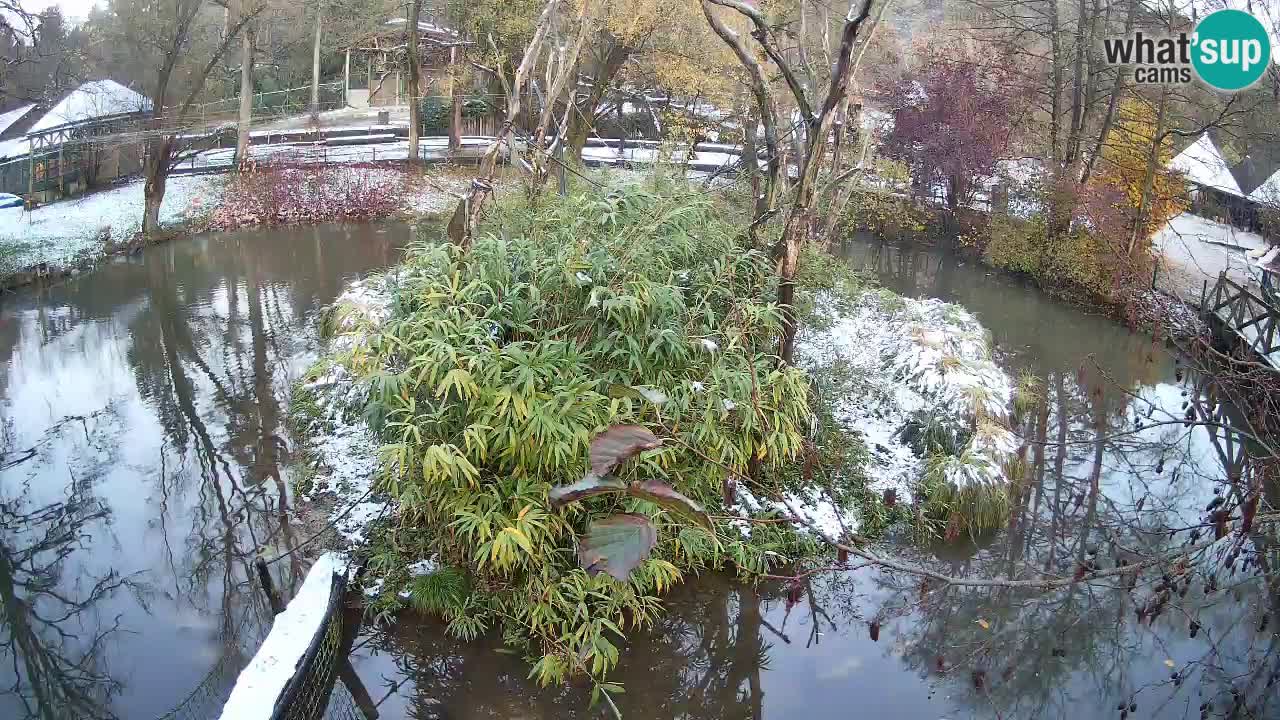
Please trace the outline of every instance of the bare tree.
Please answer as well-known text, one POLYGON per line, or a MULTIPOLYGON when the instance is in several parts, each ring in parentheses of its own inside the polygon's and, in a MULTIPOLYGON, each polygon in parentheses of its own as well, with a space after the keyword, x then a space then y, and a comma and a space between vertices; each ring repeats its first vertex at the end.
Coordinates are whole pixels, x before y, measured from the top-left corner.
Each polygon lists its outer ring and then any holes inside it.
POLYGON ((824 95, 812 97, 800 80, 781 40, 764 13, 755 7, 739 0, 701 0, 705 16, 715 32, 733 51, 748 72, 759 115, 765 126, 765 142, 770 160, 765 204, 758 206, 753 226, 763 222, 775 211, 777 185, 781 168, 778 159, 778 140, 774 118, 776 110, 762 64, 743 38, 735 32, 718 16, 714 6, 731 9, 750 22, 755 43, 781 76, 799 119, 792 131, 798 148, 795 153, 796 177, 783 231, 774 251, 779 271, 778 301, 783 311, 783 329, 778 353, 783 362, 792 362, 798 325, 795 309, 795 277, 802 246, 815 236, 818 220, 816 204, 818 172, 826 161, 838 109, 844 104, 854 66, 855 41, 872 8, 873 0, 851 3, 841 28, 839 48, 824 95))
MULTIPOLYGON (((254 24, 252 20, 244 25, 241 34, 239 109, 235 162, 236 168, 241 168, 248 162, 250 147, 250 133, 252 125, 255 57, 255 40, 256 34, 254 24)), ((251 0, 242 0, 239 9, 241 16, 249 9, 245 5, 251 0)))
MULTIPOLYGON (((449 238, 463 248, 469 248, 485 202, 493 191, 493 181, 499 156, 505 146, 508 162, 531 171, 536 182, 540 175, 537 169, 545 161, 540 157, 548 151, 543 143, 558 95, 567 87, 567 79, 574 72, 586 29, 586 16, 590 3, 582 4, 579 17, 579 34, 574 44, 572 57, 560 52, 559 71, 549 83, 549 95, 543 98, 543 110, 532 140, 527 143, 527 149, 536 156, 532 163, 526 163, 520 156, 520 146, 515 137, 515 124, 522 111, 522 99, 526 94, 526 84, 534 82, 533 73, 544 46, 553 31, 559 0, 548 0, 539 17, 536 27, 512 78, 508 80, 502 69, 479 66, 497 78, 502 86, 506 100, 506 116, 497 136, 490 144, 481 161, 480 173, 473 181, 470 194, 459 202, 448 228, 449 238)), ((568 117, 567 110, 556 134, 556 142, 562 136, 568 117)), ((487 39, 497 53, 496 43, 491 34, 487 39)))
POLYGON ((245 29, 267 6, 262 2, 247 4, 225 25, 218 19, 219 9, 225 15, 226 5, 214 5, 204 0, 177 0, 157 6, 145 0, 114 0, 110 6, 114 24, 112 40, 128 49, 145 69, 154 111, 145 135, 143 235, 150 235, 159 231, 159 211, 165 195, 169 173, 182 156, 177 136, 192 124, 193 110, 210 77, 245 29))
POLYGON ((312 78, 310 100, 310 107, 314 120, 318 121, 318 116, 320 104, 319 92, 321 59, 321 46, 323 31, 324 7, 324 0, 317 0, 316 7, 316 15, 314 29, 314 41, 312 51, 312 78))

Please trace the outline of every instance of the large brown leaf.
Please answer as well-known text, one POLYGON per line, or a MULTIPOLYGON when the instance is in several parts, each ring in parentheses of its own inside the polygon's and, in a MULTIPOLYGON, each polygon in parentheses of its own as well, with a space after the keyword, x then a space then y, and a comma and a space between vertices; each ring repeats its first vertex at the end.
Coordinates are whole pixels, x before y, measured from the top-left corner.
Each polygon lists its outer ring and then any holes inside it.
POLYGON ((582 479, 572 484, 553 487, 549 493, 549 498, 553 506, 560 506, 598 495, 625 492, 627 488, 623 482, 610 476, 603 477, 589 473, 582 479))
POLYGON ((605 571, 617 580, 625 581, 631 572, 648 557, 657 541, 657 531, 644 515, 624 513, 611 516, 592 522, 587 535, 580 540, 578 548, 579 563, 588 573, 593 575, 605 571))
POLYGON ((663 482, 656 480, 647 480, 643 482, 631 484, 627 489, 628 494, 657 504, 664 508, 689 518, 701 525, 709 531, 715 531, 708 515, 700 505, 663 482))
POLYGON ((644 427, 633 425, 614 425, 595 437, 590 444, 589 458, 591 475, 605 476, 619 463, 644 450, 660 447, 663 442, 644 427))

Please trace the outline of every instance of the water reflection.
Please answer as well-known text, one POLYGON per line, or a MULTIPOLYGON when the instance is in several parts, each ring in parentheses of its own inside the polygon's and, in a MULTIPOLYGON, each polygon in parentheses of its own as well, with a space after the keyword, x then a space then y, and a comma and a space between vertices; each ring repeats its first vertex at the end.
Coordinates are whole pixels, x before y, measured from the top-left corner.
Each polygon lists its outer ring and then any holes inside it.
MULTIPOLYGON (((292 459, 283 423, 288 389, 316 353, 315 315, 352 277, 392 264, 410 235, 407 227, 336 227, 213 235, 165 245, 52 288, 6 296, 0 309, 0 419, 5 429, 0 466, 0 688, 0 717, 156 718, 172 711, 184 717, 213 717, 262 633, 269 615, 251 583, 249 563, 261 547, 277 551, 295 541, 289 517, 288 469, 292 459)), ((273 567, 286 591, 300 582, 304 568, 300 555, 273 567)))
MULTIPOLYGON (((919 563, 952 577, 999 578, 1046 574, 1068 580, 1083 568, 1104 575, 1048 594, 1017 585, 962 587, 922 582, 918 576, 869 571, 814 577, 798 603, 789 606, 785 587, 747 587, 720 577, 698 577, 667 600, 669 612, 653 630, 634 634, 613 679, 627 686, 617 702, 627 718, 846 718, 852 716, 1026 718, 1109 717, 1280 717, 1273 690, 1280 664, 1276 536, 1258 528, 1181 561, 1174 549, 1206 542, 1205 506, 1228 488, 1223 464, 1207 432, 1166 420, 1181 417, 1190 382, 1164 347, 1107 320, 1055 302, 1037 291, 946 254, 854 242, 844 248, 850 263, 873 269, 885 284, 907 294, 940 298, 968 306, 992 331, 1000 361, 1013 372, 1031 371, 1043 381, 1039 400, 1016 417, 1029 472, 1015 491, 1007 530, 931 548, 903 549, 919 563), (1173 557, 1139 574, 1105 574, 1107 569, 1161 555, 1173 557)), ((589 708, 589 687, 539 689, 527 680, 528 664, 500 652, 499 638, 468 645, 447 639, 438 623, 407 618, 387 633, 372 633, 353 662, 368 686, 382 688, 384 717, 443 718, 504 717, 552 718, 608 716, 603 707, 589 708)))

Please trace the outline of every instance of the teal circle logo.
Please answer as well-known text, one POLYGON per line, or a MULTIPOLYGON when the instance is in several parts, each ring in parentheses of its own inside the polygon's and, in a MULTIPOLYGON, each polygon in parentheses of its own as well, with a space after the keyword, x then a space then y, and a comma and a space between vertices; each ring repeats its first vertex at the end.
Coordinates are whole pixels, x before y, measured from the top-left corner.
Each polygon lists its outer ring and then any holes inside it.
POLYGON ((1210 86, 1220 90, 1233 91, 1245 89, 1259 80, 1272 60, 1272 50, 1269 36, 1260 21, 1247 12, 1225 8, 1205 16, 1197 25, 1193 42, 1192 63, 1199 77, 1210 86))

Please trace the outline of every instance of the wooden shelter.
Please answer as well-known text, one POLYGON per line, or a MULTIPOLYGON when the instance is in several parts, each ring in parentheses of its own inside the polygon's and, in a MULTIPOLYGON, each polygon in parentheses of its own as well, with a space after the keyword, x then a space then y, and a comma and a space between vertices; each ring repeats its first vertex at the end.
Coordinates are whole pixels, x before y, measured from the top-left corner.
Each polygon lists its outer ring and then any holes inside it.
MULTIPOLYGON (((397 18, 386 22, 375 32, 360 39, 346 48, 344 68, 344 96, 347 105, 353 107, 378 107, 408 104, 407 19, 397 18)), ((449 66, 459 60, 459 48, 464 44, 459 33, 429 20, 421 20, 418 24, 421 58, 419 76, 419 96, 449 94, 449 66)))

